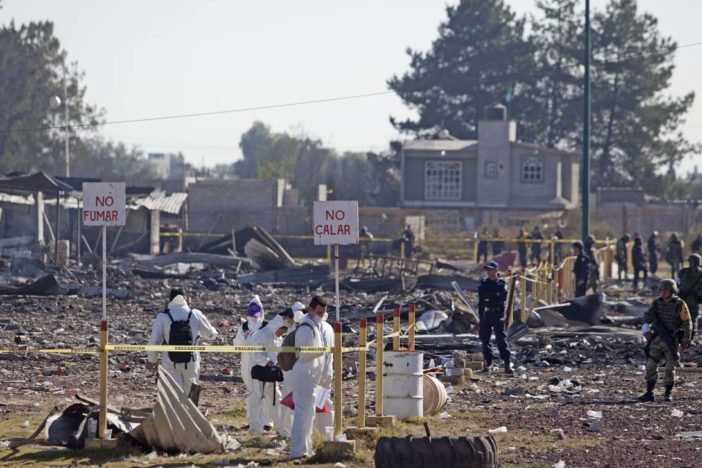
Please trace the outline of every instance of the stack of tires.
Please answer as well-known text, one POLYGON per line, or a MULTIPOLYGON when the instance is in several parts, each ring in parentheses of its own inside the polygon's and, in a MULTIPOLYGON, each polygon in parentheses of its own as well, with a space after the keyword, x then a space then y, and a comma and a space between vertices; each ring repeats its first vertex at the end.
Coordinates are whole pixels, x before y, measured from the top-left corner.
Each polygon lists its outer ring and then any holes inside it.
POLYGON ((375 468, 392 468, 396 467, 407 468, 494 468, 498 467, 498 457, 496 444, 493 436, 472 438, 462 437, 443 437, 439 438, 417 437, 396 438, 388 437, 381 437, 377 444, 375 454, 375 468))

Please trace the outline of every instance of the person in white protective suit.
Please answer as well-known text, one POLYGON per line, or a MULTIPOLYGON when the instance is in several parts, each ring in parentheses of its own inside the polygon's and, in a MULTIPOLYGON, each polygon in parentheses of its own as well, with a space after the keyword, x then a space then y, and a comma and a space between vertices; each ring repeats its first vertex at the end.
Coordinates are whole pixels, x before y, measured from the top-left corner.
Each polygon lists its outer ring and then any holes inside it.
MULTIPOLYGON (((332 383, 331 376, 327 374, 328 359, 323 352, 316 353, 297 353, 298 358, 290 372, 290 385, 293 395, 293 402, 295 406, 291 437, 291 448, 290 455, 291 459, 301 458, 312 456, 312 435, 315 410, 316 392, 330 389, 332 383)), ((308 312, 301 321, 296 331, 295 342, 295 347, 333 347, 333 334, 330 340, 321 325, 326 313, 327 303, 324 298, 315 295, 308 306, 308 312)))
MULTIPOLYGON (((268 378, 273 371, 282 378, 282 371, 277 365, 277 359, 278 351, 272 352, 257 352, 252 354, 250 373, 252 377, 252 391, 246 398, 247 410, 251 417, 251 424, 249 428, 249 434, 262 434, 266 432, 263 421, 272 421, 273 427, 277 429, 281 424, 281 406, 280 402, 281 396, 281 382, 268 379, 259 380, 253 372, 258 365, 269 369, 268 378)), ((253 334, 251 341, 251 346, 280 347, 283 341, 283 335, 288 331, 283 315, 277 314, 266 325, 253 334)))
MULTIPOLYGON (((258 295, 255 295, 249 303, 247 307, 247 319, 238 329, 233 342, 234 346, 241 346, 250 345, 252 336, 266 323, 264 320, 264 312, 262 304, 258 295)), ((252 390, 252 380, 250 372, 251 367, 252 353, 245 352, 241 354, 240 362, 241 376, 246 388, 247 396, 251 394, 252 390)), ((247 419, 249 428, 253 426, 258 426, 259 422, 252 421, 252 416, 247 409, 247 419)), ((270 421, 263 421, 264 426, 269 425, 270 421)))
MULTIPOLYGON (((205 316, 200 310, 190 308, 183 290, 173 288, 170 293, 170 301, 166 310, 158 314, 153 324, 149 345, 156 345, 169 344, 169 338, 171 334, 171 324, 177 321, 188 321, 190 328, 192 345, 197 345, 200 339, 211 340, 217 337, 218 333, 205 316)), ((161 365, 181 387, 185 394, 189 396, 197 406, 197 395, 193 396, 190 389, 195 385, 199 392, 199 377, 201 360, 199 352, 191 352, 191 361, 183 363, 174 363, 169 356, 169 352, 161 352, 161 365)), ((159 352, 151 351, 147 353, 147 368, 154 370, 158 367, 159 352)))
MULTIPOLYGON (((289 333, 295 330, 305 314, 304 305, 299 302, 295 302, 292 306, 280 314, 285 320, 289 333)), ((293 419, 293 410, 286 406, 280 405, 278 409, 280 412, 280 418, 279 423, 276 427, 277 432, 281 437, 290 438, 293 419)), ((290 371, 283 371, 284 381, 281 386, 281 395, 285 398, 291 391, 289 380, 290 371)))

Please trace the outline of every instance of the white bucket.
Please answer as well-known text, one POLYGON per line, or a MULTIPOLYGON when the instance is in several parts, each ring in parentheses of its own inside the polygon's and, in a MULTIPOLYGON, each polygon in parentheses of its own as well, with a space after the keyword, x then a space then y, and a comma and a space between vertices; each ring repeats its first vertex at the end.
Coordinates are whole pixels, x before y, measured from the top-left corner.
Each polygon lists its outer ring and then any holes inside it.
POLYGON ((423 352, 384 352, 383 357, 383 415, 393 415, 400 419, 405 419, 409 417, 423 417, 423 352))
POLYGON ((432 416, 438 414, 447 402, 447 394, 446 389, 443 383, 434 377, 429 375, 423 375, 423 411, 425 416, 432 416))

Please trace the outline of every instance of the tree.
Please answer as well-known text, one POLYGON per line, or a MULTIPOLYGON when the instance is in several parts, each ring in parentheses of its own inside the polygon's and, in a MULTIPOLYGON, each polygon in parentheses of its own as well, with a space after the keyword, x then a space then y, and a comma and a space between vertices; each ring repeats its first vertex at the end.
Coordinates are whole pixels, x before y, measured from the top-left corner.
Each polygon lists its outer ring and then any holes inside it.
POLYGON ((135 147, 129 148, 122 143, 114 143, 108 142, 99 137, 80 139, 75 142, 71 154, 72 158, 71 175, 77 177, 96 178, 110 180, 127 180, 130 184, 150 182, 156 178, 154 171, 140 150, 135 147))
POLYGON ((649 14, 638 14, 635 0, 612 0, 603 12, 595 13, 593 20, 593 49, 592 154, 595 171, 593 181, 595 185, 627 185, 646 184, 646 179, 656 174, 656 169, 673 165, 698 148, 685 139, 678 129, 694 100, 694 92, 678 98, 666 95, 674 69, 673 60, 677 45, 671 38, 661 36, 656 18, 649 14))
POLYGON ((59 143, 63 138, 63 129, 51 129, 56 125, 63 125, 63 109, 53 110, 49 107, 52 96, 63 96, 63 84, 64 74, 67 82, 69 118, 71 126, 70 135, 72 140, 95 134, 95 125, 101 121, 102 113, 97 107, 87 104, 84 99, 85 87, 81 82, 83 77, 75 65, 66 65, 66 52, 61 49, 59 41, 53 34, 53 24, 49 22, 40 22, 16 27, 14 23, 0 28, 0 85, 0 166, 4 171, 41 169, 63 174, 63 152, 59 143))
POLYGON ((432 136, 444 129, 458 138, 473 139, 477 138, 477 123, 483 116, 483 108, 503 101, 507 95, 517 92, 511 99, 507 98, 511 115, 520 115, 530 109, 532 104, 521 91, 532 84, 524 78, 532 75, 533 66, 531 46, 524 39, 524 19, 519 17, 501 0, 462 0, 458 5, 446 7, 447 20, 439 26, 439 38, 433 42, 430 52, 424 53, 408 49, 411 70, 401 77, 393 76, 387 83, 408 106, 419 113, 419 119, 401 121, 391 118, 393 125, 400 130, 419 136, 432 136))
POLYGON ((243 158, 234 164, 234 171, 239 177, 264 179, 277 178, 286 178, 299 192, 301 201, 308 205, 317 199, 319 185, 324 184, 331 190, 331 198, 358 200, 362 205, 395 204, 399 193, 399 181, 395 159, 369 154, 347 152, 340 156, 332 149, 324 146, 321 141, 310 137, 301 132, 295 135, 273 132, 266 124, 256 121, 250 129, 242 135, 240 142, 243 158))
POLYGON ((284 133, 272 133, 269 127, 257 120, 249 130, 242 135, 240 141, 240 147, 244 158, 235 164, 236 173, 243 177, 264 179, 275 178, 291 178, 295 164, 304 148, 304 139, 294 137, 284 133))
POLYGON ((561 146, 568 147, 577 147, 582 139, 581 133, 583 106, 582 71, 581 67, 584 58, 582 14, 576 8, 581 0, 541 0, 536 3, 541 17, 531 19, 531 33, 528 41, 534 46, 534 55, 538 68, 536 83, 530 90, 536 112, 530 119, 535 137, 535 142, 551 147, 561 146))
MULTIPOLYGON (((514 90, 514 99, 509 104, 510 116, 519 122, 519 138, 553 147, 577 149, 582 143, 583 73, 584 52, 582 11, 579 0, 540 0, 537 4, 539 15, 531 18, 529 41, 524 41, 524 23, 500 0, 463 0, 456 6, 447 8, 448 19, 439 26, 439 36, 428 53, 410 52, 411 70, 400 78, 394 76, 388 83, 409 107, 418 110, 419 119, 400 122, 390 118, 397 128, 420 137, 432 137, 444 128, 458 138, 473 139, 484 107, 499 101, 506 89, 514 90)), ((674 67, 673 60, 677 45, 671 38, 661 36, 655 16, 638 13, 635 0, 610 0, 605 9, 594 14, 592 25, 592 100, 591 151, 594 186, 609 185, 640 186, 659 196, 681 192, 664 188, 672 183, 661 175, 660 170, 701 149, 685 139, 679 129, 694 100, 694 92, 675 98, 667 95, 674 67)))

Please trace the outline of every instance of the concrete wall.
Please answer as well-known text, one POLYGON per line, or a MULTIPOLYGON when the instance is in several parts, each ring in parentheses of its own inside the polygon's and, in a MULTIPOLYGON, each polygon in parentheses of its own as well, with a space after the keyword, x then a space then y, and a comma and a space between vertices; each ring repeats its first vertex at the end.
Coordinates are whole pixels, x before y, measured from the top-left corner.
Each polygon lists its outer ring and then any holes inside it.
POLYGON ((478 138, 477 187, 478 195, 477 199, 479 206, 490 207, 507 207, 510 198, 511 142, 516 141, 516 122, 499 120, 481 120, 478 126, 478 138), (498 169, 496 177, 485 177, 486 165, 489 163, 496 163, 498 169))
POLYGON ((278 181, 274 180, 265 181, 249 179, 242 180, 208 180, 200 181, 188 187, 188 201, 189 231, 196 232, 228 233, 233 229, 242 228, 252 224, 257 224, 267 230, 274 232, 276 223, 275 216, 275 207, 278 201, 278 181))
POLYGON ((614 236, 620 236, 625 232, 637 232, 647 236, 655 229, 662 233, 677 232, 685 238, 691 229, 702 221, 699 212, 694 204, 675 204, 653 203, 638 204, 620 203, 609 203, 603 206, 599 206, 592 212, 591 217, 592 222, 607 225, 614 236))
POLYGON ((517 207, 546 206, 548 203, 559 195, 561 186, 560 179, 562 172, 560 156, 543 154, 537 152, 513 148, 511 162, 510 166, 511 170, 510 182, 511 190, 511 195, 510 206, 517 207), (533 156, 541 158, 543 175, 542 180, 538 182, 531 182, 523 180, 522 175, 524 160, 533 156))
MULTIPOLYGON (((461 200, 457 201, 468 202, 475 202, 477 198, 477 180, 476 175, 477 167, 476 154, 468 152, 447 152, 446 157, 441 157, 439 152, 419 151, 407 151, 404 163, 404 177, 402 181, 404 190, 404 199, 408 201, 425 201, 425 163, 429 161, 436 161, 461 162, 461 180, 462 184, 461 191, 461 200)), ((432 200, 430 201, 440 203, 440 200, 432 200)), ((447 202, 456 202, 452 200, 447 202)))

